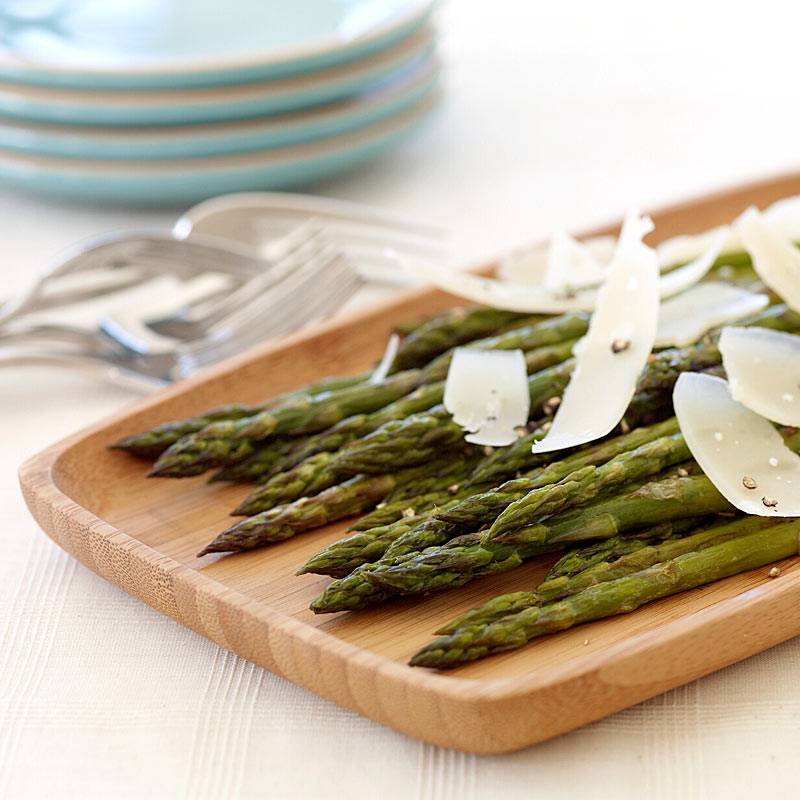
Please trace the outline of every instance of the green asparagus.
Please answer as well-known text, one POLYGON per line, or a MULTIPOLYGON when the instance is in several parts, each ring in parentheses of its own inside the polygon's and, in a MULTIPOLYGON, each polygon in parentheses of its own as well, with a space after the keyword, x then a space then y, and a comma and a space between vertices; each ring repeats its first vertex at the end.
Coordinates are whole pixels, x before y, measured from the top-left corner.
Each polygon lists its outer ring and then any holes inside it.
POLYGON ((302 443, 301 437, 273 441, 257 448, 253 455, 241 462, 222 468, 210 478, 210 482, 217 482, 224 481, 236 483, 263 482, 287 469, 292 459, 292 454, 302 443))
POLYGON ((307 433, 322 430, 353 414, 374 411, 411 392, 419 381, 419 371, 411 370, 396 375, 379 384, 363 383, 339 390, 293 400, 270 411, 241 419, 216 422, 178 441, 163 453, 156 463, 151 474, 158 476, 179 477, 199 474, 211 467, 228 465, 252 456, 258 441, 273 435, 307 433))
POLYGON ((536 489, 556 483, 577 470, 596 464, 602 464, 619 455, 665 436, 670 436, 678 430, 677 421, 673 418, 666 422, 616 438, 532 472, 525 476, 484 492, 462 492, 462 497, 440 509, 411 528, 406 525, 400 527, 386 526, 374 532, 367 530, 364 535, 345 539, 340 551, 336 542, 304 566, 304 571, 339 575, 345 566, 353 567, 382 557, 384 550, 388 558, 442 544, 465 530, 473 530, 492 523, 510 504, 536 489), (358 547, 364 547, 363 561, 359 561, 358 547), (328 572, 332 566, 337 573, 328 572), (339 561, 341 551, 344 557, 339 561))
POLYGON ((525 324, 531 324, 541 321, 541 317, 533 317, 526 314, 482 307, 467 309, 460 306, 438 315, 419 325, 405 337, 400 346, 392 365, 392 372, 423 366, 442 353, 454 347, 495 333, 511 325, 518 326, 525 324))
MULTIPOLYGON (((295 452, 294 458, 295 464, 318 452, 328 451, 333 452, 375 431, 386 423, 404 419, 429 410, 441 403, 444 395, 444 380, 421 386, 406 396, 371 414, 363 414, 349 417, 325 431, 309 437, 306 443, 295 452)), ((540 347, 525 353, 526 364, 529 372, 534 373, 553 365, 561 363, 570 357, 575 340, 568 340, 558 344, 540 347)))
POLYGON ((112 449, 121 449, 140 457, 151 459, 156 458, 170 446, 183 437, 201 430, 214 422, 241 419, 281 405, 305 396, 309 397, 322 393, 342 389, 362 382, 369 377, 369 373, 349 377, 328 378, 297 391, 286 393, 263 403, 254 405, 230 404, 207 412, 199 416, 177 421, 164 423, 146 432, 127 437, 112 445, 112 449))
POLYGON ((669 467, 692 457, 681 433, 675 433, 644 444, 637 448, 621 454, 600 466, 587 466, 570 474, 563 481, 536 489, 510 504, 493 522, 487 535, 487 539, 501 539, 519 529, 536 522, 541 518, 569 508, 586 504, 602 492, 629 482, 654 475, 669 467))
POLYGON ((619 537, 609 541, 614 544, 602 558, 591 558, 585 567, 572 574, 565 574, 555 577, 549 575, 533 592, 519 592, 499 596, 459 616, 437 630, 436 634, 450 634, 461 628, 476 624, 489 624, 510 613, 516 613, 529 607, 554 602, 598 583, 619 578, 662 561, 727 540, 735 536, 748 534, 777 523, 775 519, 759 517, 747 517, 705 525, 694 519, 680 520, 655 526, 646 531, 647 538, 631 538, 619 537))
POLYGON ((391 475, 355 476, 344 483, 328 488, 315 497, 305 497, 290 504, 276 507, 260 514, 248 518, 223 531, 199 553, 197 557, 216 552, 237 552, 284 540, 304 531, 323 526, 332 522, 361 512, 375 505, 393 489, 396 479, 391 475))
POLYGON ((502 618, 490 624, 462 627, 452 634, 436 639, 411 659, 411 665, 438 668, 449 668, 495 653, 519 648, 537 636, 566 629, 580 623, 631 611, 648 602, 797 555, 800 521, 785 522, 666 560, 625 576, 595 585, 557 602, 542 606, 534 606, 502 618))
MULTIPOLYGON (((512 329, 498 335, 470 342, 467 347, 490 350, 510 350, 519 349, 526 352, 546 346, 556 345, 582 337, 588 329, 589 315, 583 312, 572 312, 534 324, 512 329)), ((423 368, 425 383, 443 380, 446 378, 454 350, 450 349, 423 368)))
POLYGON ((274 476, 254 491, 231 513, 235 516, 249 516, 266 511, 279 505, 286 504, 305 496, 312 496, 338 482, 338 476, 328 468, 333 457, 330 453, 322 452, 308 459, 298 466, 274 476))
POLYGON ((379 565, 369 573, 368 579, 385 591, 401 594, 424 594, 453 586, 459 586, 483 574, 486 566, 496 561, 510 565, 515 558, 518 564, 548 548, 553 549, 572 541, 609 538, 623 532, 670 520, 701 516, 714 513, 732 513, 734 509, 719 493, 707 477, 701 475, 657 480, 598 502, 518 530, 511 535, 488 540, 484 532, 480 544, 465 548, 448 547, 445 555, 442 548, 433 548, 399 565, 379 565))
POLYGON ((313 496, 307 496, 286 504, 276 506, 247 518, 223 531, 204 552, 236 551, 286 539, 296 534, 373 508, 391 493, 401 487, 422 485, 431 475, 441 479, 457 474, 461 468, 459 455, 446 452, 428 464, 381 475, 361 475, 323 490, 313 496))

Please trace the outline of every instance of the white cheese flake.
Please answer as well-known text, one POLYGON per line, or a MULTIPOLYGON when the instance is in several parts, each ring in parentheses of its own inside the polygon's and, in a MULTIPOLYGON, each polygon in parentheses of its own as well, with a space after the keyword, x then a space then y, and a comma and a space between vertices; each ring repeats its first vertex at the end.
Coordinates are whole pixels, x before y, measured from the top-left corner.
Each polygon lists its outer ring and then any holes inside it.
POLYGON ((493 446, 507 446, 519 437, 517 429, 527 423, 530 403, 525 356, 521 350, 505 351, 456 348, 447 375, 443 400, 445 408, 453 415, 454 421, 469 432, 464 439, 473 444, 493 446))
POLYGON ((601 263, 595 256, 591 248, 563 231, 553 235, 548 253, 547 266, 544 277, 544 287, 555 295, 569 296, 581 289, 594 288, 603 283, 607 262, 601 263))
POLYGON ((800 336, 758 327, 745 328, 725 328, 720 338, 719 347, 733 398, 755 412, 771 420, 785 425, 800 426, 800 336))
MULTIPOLYGON (((544 285, 557 234, 549 243, 518 249, 499 260, 497 274, 499 279, 525 284, 544 285)), ((616 245, 616 236, 604 235, 578 241, 571 237, 572 241, 578 243, 584 252, 604 269, 609 263, 616 245)))
POLYGON ((686 346, 696 342, 708 331, 719 326, 739 321, 764 309, 770 303, 766 295, 751 292, 727 283, 709 281, 692 287, 678 296, 668 299, 661 304, 655 344, 657 347, 686 346))
POLYGON ((386 379, 397 354, 400 342, 400 337, 394 332, 389 338, 385 352, 380 362, 370 377, 369 382, 373 384, 383 383, 386 379))
POLYGON ((738 219, 737 228, 745 248, 752 258, 754 269, 764 283, 776 292, 792 309, 800 311, 800 251, 788 237, 755 208, 750 208, 738 219))
POLYGON ((683 373, 677 381, 673 395, 673 403, 680 428, 689 449, 701 468, 721 494, 735 507, 746 513, 762 516, 800 517, 800 457, 789 449, 778 432, 768 420, 733 399, 727 381, 713 376, 695 373, 683 373))
POLYGON ((606 280, 599 292, 597 306, 587 334, 573 351, 576 357, 575 369, 547 435, 534 445, 533 452, 548 452, 582 444, 606 435, 620 422, 635 391, 637 380, 652 350, 657 324, 659 300, 658 263, 655 251, 643 243, 642 238, 652 230, 652 221, 632 212, 626 218, 614 256, 609 266, 606 280))
POLYGON ((570 297, 558 297, 540 285, 526 284, 483 277, 462 271, 420 263, 413 259, 403 261, 405 268, 418 278, 456 296, 491 307, 526 313, 558 314, 578 310, 592 310, 596 294, 594 290, 581 291, 570 297))
POLYGON ((703 279, 719 256, 730 235, 730 228, 724 227, 710 232, 704 239, 705 249, 693 260, 662 275, 660 279, 659 289, 662 298, 667 298, 677 295, 693 286, 703 279))

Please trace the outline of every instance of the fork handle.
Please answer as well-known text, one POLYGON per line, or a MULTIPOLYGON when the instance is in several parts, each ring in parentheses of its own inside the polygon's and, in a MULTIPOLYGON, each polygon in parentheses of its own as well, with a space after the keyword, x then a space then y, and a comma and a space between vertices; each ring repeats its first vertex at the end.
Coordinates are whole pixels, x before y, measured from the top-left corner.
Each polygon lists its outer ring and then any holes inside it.
POLYGON ((67 353, 47 353, 8 348, 0 348, 0 367, 39 366, 66 368, 79 371, 96 378, 98 377, 116 385, 131 389, 140 393, 151 393, 168 385, 166 381, 148 376, 87 356, 80 356, 67 353))

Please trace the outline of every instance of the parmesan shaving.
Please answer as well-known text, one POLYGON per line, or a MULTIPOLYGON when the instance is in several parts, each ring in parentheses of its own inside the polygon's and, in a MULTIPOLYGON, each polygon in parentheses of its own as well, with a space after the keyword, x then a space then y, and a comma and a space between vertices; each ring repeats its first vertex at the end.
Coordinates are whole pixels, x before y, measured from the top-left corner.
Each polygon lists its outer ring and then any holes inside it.
POLYGON ((667 300, 661 304, 655 343, 656 347, 686 346, 698 341, 705 333, 713 328, 739 321, 764 309, 770 302, 764 294, 753 293, 726 283, 708 281, 692 287, 676 297, 667 300))
POLYGON ((528 418, 530 403, 525 357, 521 350, 507 351, 488 351, 475 348, 456 348, 447 375, 443 400, 445 407, 453 416, 454 421, 470 433, 464 439, 473 444, 493 446, 507 446, 518 438, 517 428, 526 424, 528 418))
POLYGON ((607 262, 602 263, 597 259, 589 246, 577 240, 565 232, 559 232, 553 236, 548 254, 547 265, 544 277, 544 288, 557 295, 568 296, 580 289, 597 287, 604 281, 607 262))
POLYGON ((573 297, 556 297, 542 286, 506 281, 483 277, 461 271, 425 264, 410 259, 403 262, 407 270, 420 279, 428 282, 453 295, 492 307, 526 313, 550 313, 555 314, 579 310, 592 310, 597 292, 589 290, 576 293, 573 297))
POLYGON ((788 238, 796 242, 800 241, 800 194, 776 201, 764 211, 764 215, 772 227, 788 238))
POLYGON ((733 398, 751 410, 771 420, 785 425, 800 426, 800 336, 762 328, 725 328, 720 338, 719 347, 733 398))
POLYGON ((706 231, 700 234, 675 236, 660 243, 655 248, 658 255, 660 267, 663 270, 693 261, 699 257, 715 244, 717 238, 723 230, 726 235, 722 246, 721 253, 727 253, 742 249, 736 234, 726 226, 706 231))
MULTIPOLYGON (((521 249, 511 253, 500 260, 497 273, 500 279, 525 284, 541 285, 545 283, 548 268, 556 236, 555 235, 548 245, 538 245, 534 247, 521 249)), ((586 254, 604 268, 609 263, 616 245, 616 236, 597 236, 578 242, 586 254)))
POLYGON ((674 408, 686 444, 699 465, 721 494, 739 510, 754 515, 787 517, 800 516, 800 457, 786 446, 781 436, 771 423, 732 398, 727 381, 713 376, 695 373, 684 373, 678 378, 673 395, 674 408))
POLYGON ((398 352, 400 337, 394 332, 389 338, 385 352, 380 362, 370 377, 369 382, 372 384, 379 384, 385 381, 398 352))
POLYGON ((730 234, 729 228, 725 227, 711 232, 705 241, 705 248, 702 253, 691 261, 664 274, 660 279, 659 289, 662 298, 668 298, 678 294, 693 286, 703 279, 719 256, 730 234))
POLYGON ((800 311, 800 252, 790 239, 774 226, 756 209, 751 207, 738 219, 737 228, 745 247, 752 259, 754 268, 765 284, 775 291, 793 310, 800 311))
POLYGON ((578 445, 600 438, 610 432, 621 420, 634 393, 638 377, 651 352, 655 337, 659 306, 658 263, 655 251, 643 243, 642 239, 653 227, 650 219, 635 213, 627 216, 604 284, 598 293, 597 304, 588 332, 574 352, 576 359, 575 369, 547 435, 533 446, 533 452, 548 452, 578 445))

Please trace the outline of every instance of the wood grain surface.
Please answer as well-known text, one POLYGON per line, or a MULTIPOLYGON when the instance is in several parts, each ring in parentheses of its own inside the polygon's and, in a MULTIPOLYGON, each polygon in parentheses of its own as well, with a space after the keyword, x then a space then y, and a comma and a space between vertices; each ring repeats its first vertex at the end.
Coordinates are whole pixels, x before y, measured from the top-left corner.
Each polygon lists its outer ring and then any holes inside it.
MULTIPOLYGON (((328 375, 355 373, 375 363, 394 324, 456 304, 458 300, 437 291, 421 291, 258 348, 153 396, 132 409, 58 443, 26 462, 19 474, 29 510, 49 536, 86 566, 140 599, 232 651, 327 698, 407 734, 441 745, 474 752, 502 752, 517 749, 565 732, 740 660, 800 633, 800 567, 795 559, 783 564, 780 578, 771 580, 765 568, 653 603, 631 613, 545 637, 525 648, 442 674, 406 667, 406 661, 445 620, 501 592, 530 588, 543 577, 551 558, 429 598, 396 602, 370 611, 314 616, 307 607, 330 579, 318 576, 294 576, 295 569, 323 546, 343 535, 344 523, 303 534, 278 545, 232 556, 198 559, 193 555, 230 521, 229 512, 250 489, 207 483, 204 477, 182 480, 146 479, 146 463, 106 449, 113 441, 166 420, 188 416, 229 401, 258 401, 328 375)), ((657 239, 700 231, 732 219, 750 204, 765 206, 783 196, 800 193, 800 174, 739 187, 654 212, 657 239)))

